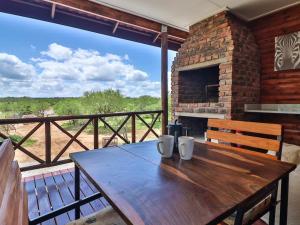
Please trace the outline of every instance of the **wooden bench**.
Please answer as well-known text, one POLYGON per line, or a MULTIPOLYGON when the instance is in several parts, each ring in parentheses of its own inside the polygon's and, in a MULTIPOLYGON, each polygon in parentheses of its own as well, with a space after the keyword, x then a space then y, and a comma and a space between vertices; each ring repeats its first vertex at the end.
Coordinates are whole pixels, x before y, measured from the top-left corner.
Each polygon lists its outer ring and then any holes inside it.
MULTIPOLYGON (((282 142, 283 130, 281 125, 277 124, 271 124, 252 122, 230 120, 212 119, 208 119, 207 144, 216 147, 220 147, 227 150, 241 152, 257 156, 258 157, 265 157, 274 160, 280 160, 282 153, 282 142), (212 140, 218 141, 216 143, 212 140), (272 154, 267 154, 271 152, 272 154)), ((230 225, 241 224, 245 225, 254 224, 266 224, 261 220, 259 218, 268 212, 270 212, 269 221, 269 225, 274 225, 275 221, 275 214, 277 198, 278 183, 273 190, 257 199, 252 204, 238 210, 237 213, 226 219, 221 225, 230 225)))
POLYGON ((230 120, 212 119, 208 119, 207 144, 218 147, 218 146, 226 149, 231 150, 242 152, 262 157, 265 157, 273 159, 281 159, 283 130, 281 124, 272 124, 252 122, 230 120), (212 140, 217 140, 219 143, 212 142, 212 140), (265 154, 270 152, 274 154, 265 154))
POLYGON ((0 147, 0 225, 28 225, 28 212, 27 193, 25 189, 24 183, 22 181, 21 173, 17 162, 13 161, 14 157, 14 151, 13 146, 10 140, 5 140, 0 147))

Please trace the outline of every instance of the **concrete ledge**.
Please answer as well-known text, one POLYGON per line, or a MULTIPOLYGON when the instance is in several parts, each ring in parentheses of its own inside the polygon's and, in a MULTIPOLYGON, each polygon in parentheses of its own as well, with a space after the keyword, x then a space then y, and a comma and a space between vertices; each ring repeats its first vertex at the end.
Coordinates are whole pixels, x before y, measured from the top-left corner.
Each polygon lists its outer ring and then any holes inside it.
POLYGON ((225 114, 209 113, 198 113, 182 112, 175 112, 175 116, 187 117, 202 118, 208 118, 223 119, 225 118, 225 114))
POLYGON ((212 60, 199 63, 191 65, 181 67, 174 69, 179 72, 181 71, 184 71, 198 69, 205 68, 217 65, 224 63, 227 63, 226 58, 219 58, 221 59, 212 60))
POLYGON ((283 114, 293 114, 300 115, 300 104, 245 104, 244 109, 245 112, 260 113, 264 113, 283 114))

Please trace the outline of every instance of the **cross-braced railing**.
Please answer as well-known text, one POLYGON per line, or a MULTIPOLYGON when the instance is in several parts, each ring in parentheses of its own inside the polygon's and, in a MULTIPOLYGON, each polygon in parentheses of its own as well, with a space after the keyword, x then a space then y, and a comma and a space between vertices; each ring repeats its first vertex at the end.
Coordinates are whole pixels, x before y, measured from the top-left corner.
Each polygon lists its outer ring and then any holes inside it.
MULTIPOLYGON (((108 147, 116 137, 125 143, 130 144, 128 143, 143 142, 151 133, 158 138, 158 135, 154 128, 154 127, 162 113, 161 109, 156 111, 131 112, 113 113, 105 114, 69 116, 59 116, 36 118, 3 119, 0 119, 0 126, 14 125, 19 124, 36 124, 29 132, 18 141, 12 140, 15 149, 20 151, 38 163, 38 164, 22 167, 21 170, 28 170, 52 166, 71 162, 70 159, 62 159, 63 154, 68 150, 70 146, 74 143, 78 144, 83 150, 99 149, 99 134, 101 133, 101 129, 99 126, 99 122, 103 124, 106 130, 111 132, 107 138, 106 143, 101 147, 108 147), (45 131, 44 139, 45 143, 44 148, 39 151, 44 151, 44 157, 41 158, 33 153, 28 149, 24 145, 35 132, 42 128, 43 126, 45 131), (69 138, 63 147, 54 155, 51 144, 53 138, 51 134, 51 129, 53 126, 69 138), (83 143, 78 138, 83 131, 87 129, 89 125, 93 136, 93 148, 89 148, 83 143), (80 120, 81 127, 73 134, 61 125, 63 121, 73 121, 80 120), (146 128, 144 133, 141 137, 137 139, 137 123, 146 128), (121 134, 121 130, 128 126, 130 124, 131 141, 128 137, 121 134), (116 124, 112 125, 109 118, 117 118, 121 120, 116 124), (144 116, 148 116, 151 115, 151 121, 147 122, 144 116)), ((9 135, 4 132, 0 131, 0 138, 4 139, 9 138, 9 135)))

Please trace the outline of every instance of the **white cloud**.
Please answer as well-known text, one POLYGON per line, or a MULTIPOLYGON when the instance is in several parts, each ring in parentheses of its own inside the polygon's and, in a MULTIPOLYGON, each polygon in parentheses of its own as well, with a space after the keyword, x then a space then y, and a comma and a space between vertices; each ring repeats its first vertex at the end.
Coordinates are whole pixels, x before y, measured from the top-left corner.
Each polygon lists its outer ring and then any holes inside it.
POLYGON ((17 57, 16 56, 5 53, 0 53, 0 79, 19 80, 27 79, 30 78, 36 74, 35 69, 32 65, 23 62, 17 57))
POLYGON ((160 96, 160 82, 150 80, 148 74, 144 71, 138 69, 133 65, 128 63, 129 59, 128 55, 121 56, 109 53, 103 55, 94 50, 80 49, 73 49, 54 43, 49 45, 47 50, 41 52, 39 57, 31 59, 31 64, 25 63, 15 56, 4 53, 0 53, 0 88, 6 86, 4 93, 1 90, 0 96, 32 96, 41 97, 64 96, 81 96, 85 91, 98 90, 104 90, 110 88, 120 90, 124 95, 131 96, 149 95, 156 96, 160 96))
POLYGON ((125 61, 126 55, 123 57, 113 54, 100 55, 99 51, 79 49, 73 50, 57 44, 50 44, 48 51, 42 52, 43 57, 34 60, 42 71, 41 74, 44 78, 53 79, 64 79, 71 80, 90 81, 88 80, 97 81, 112 81, 118 79, 122 79, 139 81, 146 80, 148 77, 147 73, 137 69, 132 65, 126 63, 125 61), (57 52, 63 52, 63 58, 57 52))
POLYGON ((49 44, 48 51, 42 51, 41 54, 44 55, 48 56, 56 60, 63 60, 69 58, 72 54, 72 50, 69 48, 63 46, 56 43, 49 44))

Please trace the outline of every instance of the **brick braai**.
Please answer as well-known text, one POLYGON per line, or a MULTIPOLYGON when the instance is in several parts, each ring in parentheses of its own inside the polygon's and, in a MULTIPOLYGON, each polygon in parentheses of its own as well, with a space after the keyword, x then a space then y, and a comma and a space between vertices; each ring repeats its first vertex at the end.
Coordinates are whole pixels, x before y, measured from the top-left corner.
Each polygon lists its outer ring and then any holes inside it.
MULTIPOLYGON (((175 113, 182 112, 202 115, 207 114, 219 114, 228 119, 244 119, 244 104, 251 103, 259 103, 260 87, 260 68, 258 48, 253 35, 245 23, 226 11, 224 11, 191 26, 189 36, 179 50, 174 60, 172 67, 171 85, 172 107, 173 117, 177 117, 175 113), (196 94, 202 95, 204 90, 202 86, 196 82, 189 85, 184 76, 186 72, 201 68, 208 68, 212 66, 218 67, 219 79, 218 77, 219 90, 217 102, 204 102, 202 96, 197 99, 196 94), (192 97, 189 101, 188 96, 192 97)), ((197 76, 202 76, 201 71, 197 76)))

